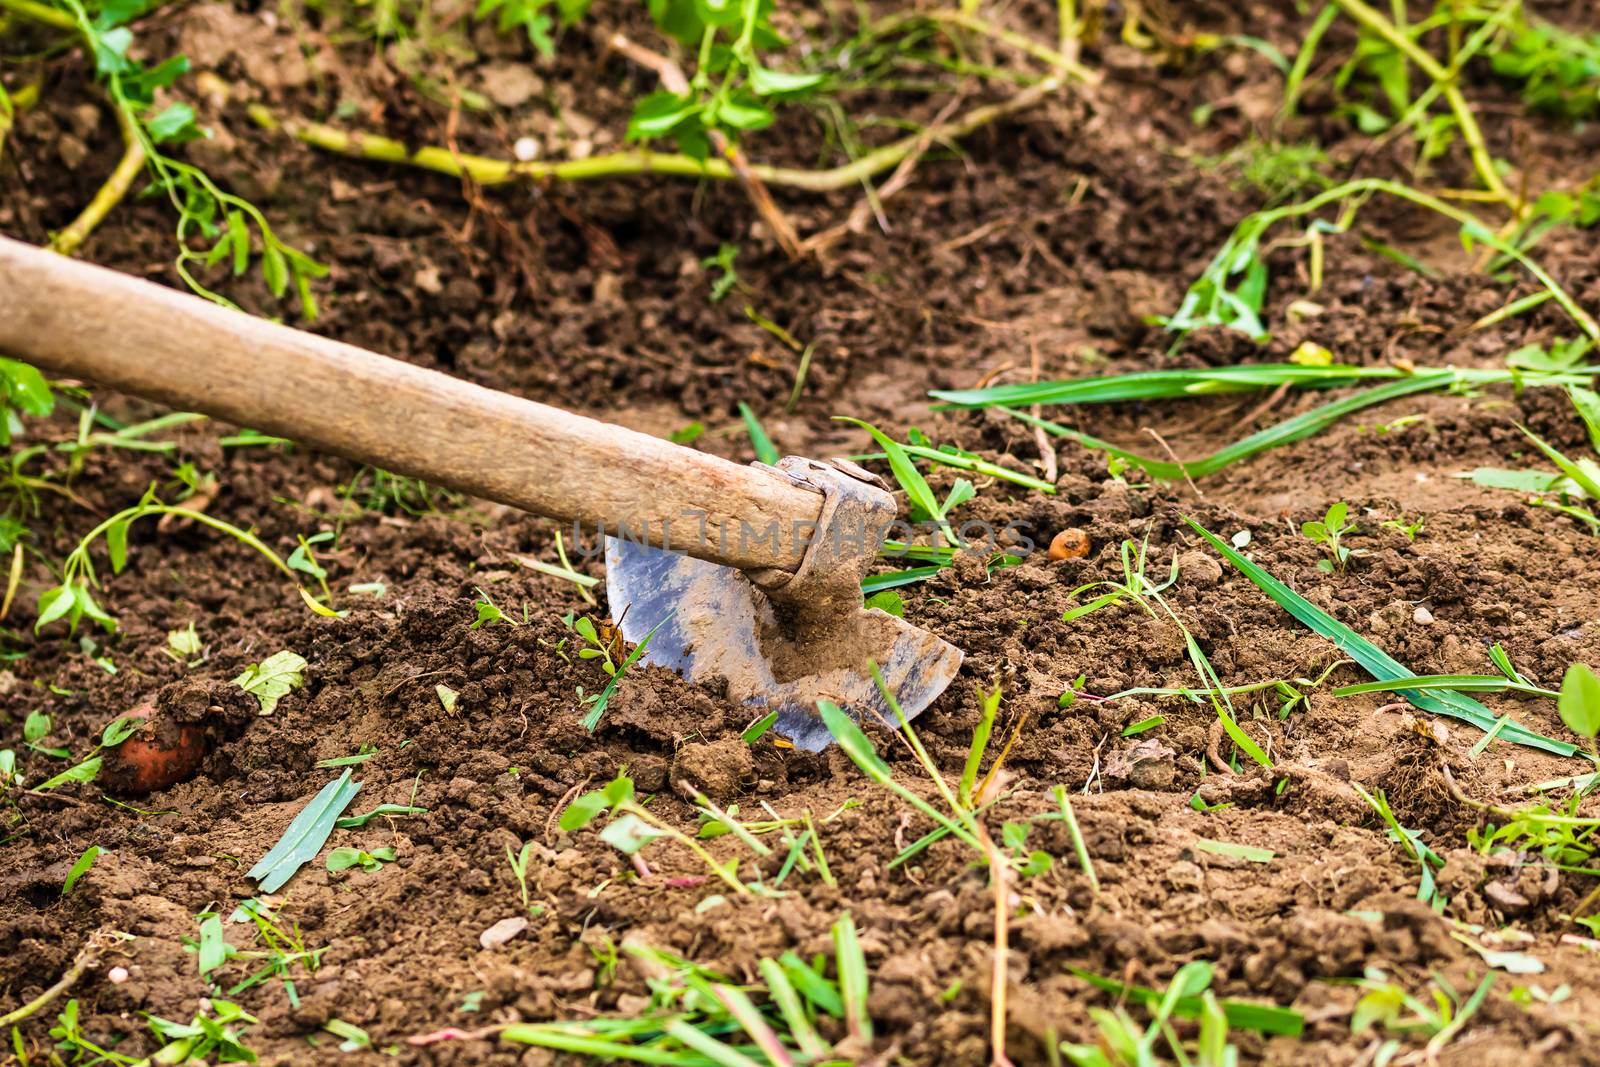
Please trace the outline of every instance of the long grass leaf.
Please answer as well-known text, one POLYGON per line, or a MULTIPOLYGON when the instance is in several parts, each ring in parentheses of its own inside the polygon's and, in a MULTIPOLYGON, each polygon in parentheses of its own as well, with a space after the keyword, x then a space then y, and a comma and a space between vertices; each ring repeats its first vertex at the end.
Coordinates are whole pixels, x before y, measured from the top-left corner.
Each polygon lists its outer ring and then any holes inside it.
MULTIPOLYGON (((1292 1009, 1227 999, 1219 1001, 1230 1026, 1272 1035, 1299 1036, 1304 1030, 1304 1017, 1292 1009)), ((1157 990, 1112 980, 1069 965, 1067 970, 1075 976, 1104 991, 1148 1005, 1158 1004, 1165 994, 1157 990)), ((1201 997, 1179 997, 1174 1003, 1171 1014, 1184 1018, 1198 1018, 1204 1008, 1201 997)))
POLYGON ((298 869, 317 855, 333 831, 335 823, 362 787, 362 783, 350 781, 352 771, 347 768, 339 778, 323 787, 295 817, 277 844, 247 872, 246 877, 258 880, 260 893, 273 893, 289 880, 298 869))
POLYGON ((888 436, 871 424, 859 419, 845 416, 835 416, 836 421, 848 422, 866 430, 885 452, 892 472, 912 503, 941 525, 941 530, 952 544, 960 542, 944 519, 940 503, 928 483, 903 445, 888 436))
MULTIPOLYGON (((1377 680, 1410 679, 1416 675, 1361 636, 1311 603, 1186 515, 1184 520, 1223 556, 1272 599, 1302 623, 1333 643, 1377 680)), ((1412 691, 1405 694, 1409 702, 1426 711, 1466 721, 1485 731, 1494 728, 1497 718, 1492 711, 1480 703, 1452 689, 1434 692, 1412 691)), ((1563 756, 1573 755, 1577 750, 1573 745, 1544 736, 1520 726, 1506 725, 1500 734, 1503 739, 1563 756)))
POLYGON ((819 1060, 827 1056, 827 1047, 813 1026, 801 1002, 798 994, 782 967, 774 959, 764 958, 758 962, 758 967, 767 986, 770 999, 778 1009, 791 1035, 803 1054, 813 1060, 819 1060))
POLYGON ((1518 428, 1534 443, 1545 456, 1549 459, 1588 496, 1593 499, 1600 499, 1600 482, 1591 472, 1572 460, 1524 426, 1518 424, 1518 428))
POLYGON ((738 407, 751 441, 758 460, 763 463, 775 466, 780 460, 780 454, 761 424, 754 412, 747 403, 740 401, 738 407))
POLYGON ((873 1036, 873 1026, 867 1009, 868 975, 864 954, 851 913, 846 910, 833 925, 832 930, 841 996, 844 1005, 846 1026, 852 1036, 869 1042, 873 1036))
POLYGON ((1056 436, 1070 439, 1087 448, 1103 451, 1140 467, 1153 477, 1165 480, 1206 477, 1255 454, 1317 434, 1356 411, 1415 393, 1445 389, 1460 380, 1455 371, 1439 371, 1422 374, 1374 387, 1319 407, 1258 431, 1212 454, 1191 461, 1175 462, 1145 456, 1119 447, 1086 433, 1007 407, 1005 413, 1039 427, 1056 436))
POLYGON ((1404 377, 1407 373, 1395 368, 1346 365, 1315 366, 1281 363, 1264 363, 1211 368, 1158 370, 1072 380, 1011 384, 971 390, 934 390, 928 395, 946 404, 959 407, 1024 406, 1035 404, 1066 404, 1105 403, 1256 391, 1284 384, 1306 388, 1331 388, 1364 379, 1404 377))

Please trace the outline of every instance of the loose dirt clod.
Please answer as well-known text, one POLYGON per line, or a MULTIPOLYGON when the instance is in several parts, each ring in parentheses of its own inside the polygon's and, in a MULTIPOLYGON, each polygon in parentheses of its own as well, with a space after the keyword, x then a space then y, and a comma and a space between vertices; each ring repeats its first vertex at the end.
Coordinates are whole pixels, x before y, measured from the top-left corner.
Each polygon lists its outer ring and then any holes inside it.
POLYGON ((746 783, 754 780, 755 768, 749 745, 736 738, 706 743, 691 743, 680 747, 674 757, 671 773, 673 783, 685 783, 720 803, 737 795, 746 783))

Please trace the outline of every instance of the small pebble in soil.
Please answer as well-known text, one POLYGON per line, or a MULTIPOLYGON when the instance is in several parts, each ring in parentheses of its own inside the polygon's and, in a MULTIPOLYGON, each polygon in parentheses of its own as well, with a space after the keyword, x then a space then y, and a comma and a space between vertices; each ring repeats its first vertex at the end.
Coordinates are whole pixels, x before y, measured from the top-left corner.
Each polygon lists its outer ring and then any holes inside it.
POLYGON ((1179 573, 1187 583, 1204 587, 1214 586, 1221 580, 1223 573, 1221 563, 1210 553, 1196 549, 1182 554, 1178 560, 1179 573))
POLYGON ((1091 543, 1089 535, 1080 528, 1069 528, 1056 534, 1048 547, 1048 557, 1052 560, 1084 559, 1090 553, 1091 543))
POLYGON ((1415 610, 1413 614, 1413 619, 1415 623, 1423 625, 1431 624, 1434 620, 1432 613, 1424 606, 1419 605, 1415 610))

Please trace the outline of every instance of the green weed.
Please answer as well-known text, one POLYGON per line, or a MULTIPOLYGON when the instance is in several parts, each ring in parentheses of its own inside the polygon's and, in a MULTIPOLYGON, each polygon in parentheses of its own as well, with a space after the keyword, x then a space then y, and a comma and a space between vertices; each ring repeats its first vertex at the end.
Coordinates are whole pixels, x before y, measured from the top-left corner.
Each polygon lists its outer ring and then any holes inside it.
POLYGON ((1351 556, 1363 554, 1360 550, 1353 550, 1344 545, 1344 537, 1357 531, 1357 526, 1354 520, 1347 521, 1349 506, 1343 502, 1336 502, 1329 507, 1323 519, 1310 521, 1302 524, 1300 529, 1302 536, 1321 547, 1328 557, 1317 562, 1318 569, 1331 574, 1336 568, 1342 575, 1351 556))

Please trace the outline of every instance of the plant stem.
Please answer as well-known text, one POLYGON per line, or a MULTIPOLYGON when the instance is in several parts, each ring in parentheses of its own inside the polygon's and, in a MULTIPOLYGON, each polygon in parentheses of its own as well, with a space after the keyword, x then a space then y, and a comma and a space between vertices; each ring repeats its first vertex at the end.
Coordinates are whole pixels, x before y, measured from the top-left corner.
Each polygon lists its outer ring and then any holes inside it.
POLYGON ((752 891, 721 866, 715 860, 697 841, 656 817, 636 802, 617 806, 616 810, 630 813, 658 829, 689 849, 720 879, 741 895, 749 895, 752 891))
MULTIPOLYGON (((32 1016, 71 988, 98 959, 109 944, 105 937, 110 931, 103 929, 93 934, 78 953, 71 966, 57 982, 31 1001, 4 1015, 0 1015, 0 1028, 4 1028, 32 1016)), ((0 0, 2 4, 8 0, 0 0)))
POLYGON ((143 169, 147 158, 142 144, 128 112, 114 103, 113 110, 122 134, 124 152, 116 167, 81 213, 67 227, 56 234, 48 245, 49 249, 64 255, 72 255, 104 219, 126 196, 134 181, 143 169))
POLYGON ((1332 0, 1347 14, 1363 26, 1388 42, 1426 74, 1440 89, 1455 116, 1480 178, 1485 187, 1516 214, 1521 212, 1518 199, 1504 186, 1470 106, 1456 81, 1456 72, 1444 66, 1390 20, 1361 0, 1332 0))
MULTIPOLYGON (((738 177, 731 166, 721 159, 698 160, 683 154, 634 149, 579 160, 515 162, 450 152, 446 147, 426 146, 414 150, 398 141, 368 132, 349 132, 319 123, 290 118, 281 120, 261 104, 249 107, 249 117, 265 130, 281 129, 302 142, 338 154, 364 159, 405 164, 455 177, 467 176, 483 186, 546 180, 581 181, 649 174, 728 180, 738 177)), ((1052 76, 997 103, 976 107, 961 117, 892 142, 839 167, 817 170, 750 164, 750 172, 764 183, 823 193, 851 187, 896 165, 927 136, 940 141, 960 138, 990 123, 1033 106, 1059 88, 1063 80, 1052 76)))
POLYGON ((76 21, 71 14, 32 0, 0 0, 0 9, 7 10, 32 21, 70 32, 77 32, 78 28, 76 21))
MULTIPOLYGON (((742 152, 720 129, 711 128, 707 132, 712 145, 728 164, 743 186, 749 199, 772 231, 775 238, 790 260, 802 259, 802 252, 797 232, 742 152)), ((686 97, 691 94, 691 87, 680 67, 670 59, 636 44, 619 31, 601 36, 602 45, 655 72, 665 90, 677 96, 686 97)), ((715 31, 709 27, 698 70, 703 71, 715 31)))

